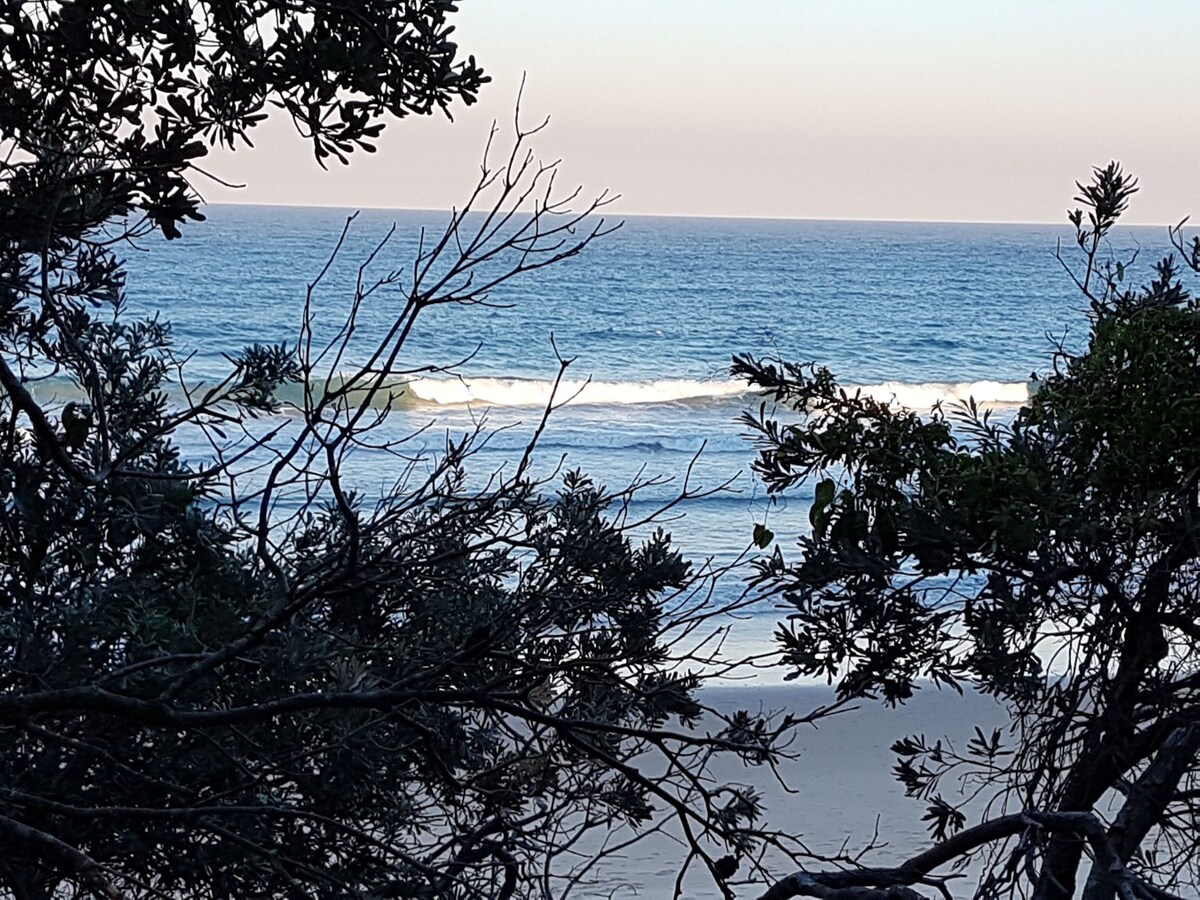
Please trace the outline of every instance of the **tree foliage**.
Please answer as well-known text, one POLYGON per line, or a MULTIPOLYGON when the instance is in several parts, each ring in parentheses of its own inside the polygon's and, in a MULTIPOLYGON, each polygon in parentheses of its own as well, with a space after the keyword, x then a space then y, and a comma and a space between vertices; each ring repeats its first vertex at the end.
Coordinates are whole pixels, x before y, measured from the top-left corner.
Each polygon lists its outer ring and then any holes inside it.
MULTIPOLYGON (((476 190, 441 233, 425 236, 417 258, 383 272, 364 263, 339 327, 321 331, 311 299, 327 272, 317 273, 292 342, 246 348, 220 382, 196 383, 166 321, 129 316, 119 251, 156 230, 171 239, 200 214, 193 182, 208 146, 241 142, 272 104, 291 116, 321 159, 369 148, 385 119, 471 101, 485 77, 449 40, 452 2, 253 3, 4 3, 0 16, 0 516, 0 891, 21 900, 59 895, 210 897, 543 897, 583 878, 626 826, 643 824, 656 806, 674 817, 687 854, 723 880, 732 870, 720 854, 750 850, 757 832, 757 796, 704 775, 713 754, 767 761, 781 727, 744 714, 697 729, 700 657, 687 640, 708 622, 707 573, 686 563, 653 519, 635 517, 628 502, 642 485, 610 490, 573 471, 552 480, 532 474, 537 428, 524 455, 494 473, 480 473, 475 456, 487 433, 451 436, 434 456, 388 423, 407 374, 403 349, 421 314, 441 304, 480 304, 506 280, 574 256, 606 230, 598 200, 574 211, 520 128, 508 156, 490 146, 476 190), (346 460, 362 452, 385 460, 391 487, 371 494, 347 482, 346 460), (359 324, 365 306, 384 303, 394 312, 388 328, 364 341, 359 324), (186 431, 212 446, 208 462, 183 459, 178 438, 186 431), (294 400, 281 410, 280 389, 291 384, 294 400)), ((385 236, 368 264, 389 253, 385 236)))
POLYGON ((472 103, 486 78, 472 57, 461 61, 446 20, 458 5, 448 0, 336 0, 330 3, 288 3, 277 0, 174 2, 10 2, 3 4, 0 34, 0 137, 11 153, 2 171, 5 204, 0 226, 4 238, 30 250, 61 236, 74 238, 114 217, 139 213, 168 237, 178 237, 182 221, 202 218, 189 176, 212 144, 235 147, 273 106, 289 117, 311 143, 318 159, 344 158, 357 148, 369 151, 385 126, 381 116, 400 117, 448 108, 455 100, 472 103))
POLYGON ((908 896, 905 885, 932 883, 935 867, 973 855, 984 872, 978 896, 1032 895, 1040 900, 1070 898, 1154 897, 1197 889, 1200 722, 1200 492, 1200 307, 1181 279, 1181 266, 1200 272, 1200 244, 1171 229, 1176 252, 1159 261, 1145 286, 1130 285, 1133 261, 1111 257, 1104 248, 1137 183, 1113 163, 1079 186, 1078 209, 1070 214, 1082 263, 1069 273, 1089 303, 1091 330, 1083 352, 1059 351, 1025 407, 1010 417, 968 406, 918 415, 841 387, 827 369, 775 360, 736 359, 734 370, 807 415, 785 423, 762 410, 745 418, 761 446, 756 468, 773 493, 805 484, 812 491, 811 533, 800 537, 796 561, 777 554, 761 563, 759 577, 791 610, 779 638, 794 673, 836 679, 840 695, 904 702, 923 680, 961 690, 968 684, 1003 698, 1012 713, 1012 734, 979 732, 961 749, 912 737, 897 743, 897 775, 910 794, 926 799, 934 849, 895 869, 796 875, 769 896, 822 895, 833 887, 853 887, 863 896, 908 896), (967 801, 946 788, 954 778, 971 773, 972 797, 994 797, 979 823, 967 828, 967 801))

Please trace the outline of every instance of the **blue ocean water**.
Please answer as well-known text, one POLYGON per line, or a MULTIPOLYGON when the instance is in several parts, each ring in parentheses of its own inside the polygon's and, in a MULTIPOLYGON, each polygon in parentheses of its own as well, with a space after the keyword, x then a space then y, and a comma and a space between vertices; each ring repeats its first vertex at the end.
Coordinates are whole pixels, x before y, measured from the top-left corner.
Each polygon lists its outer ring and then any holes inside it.
MULTIPOLYGON (((497 288, 488 306, 427 309, 405 346, 402 365, 414 370, 466 360, 451 373, 421 373, 393 419, 397 434, 429 426, 421 439, 434 449, 451 433, 469 430, 486 409, 490 426, 502 429, 476 461, 496 468, 520 451, 540 418, 557 366, 551 335, 561 355, 575 358, 567 374, 579 396, 553 415, 540 450, 548 469, 563 460, 615 489, 635 477, 663 479, 639 496, 646 509, 674 495, 690 465, 692 485, 730 488, 674 510, 668 526, 692 557, 728 560, 747 548, 754 523, 767 518, 781 537, 805 527, 805 496, 772 509, 747 471, 753 452, 735 418, 758 400, 727 375, 732 353, 771 354, 828 365, 842 380, 918 408, 968 395, 1013 410, 1025 399, 1030 373, 1047 368, 1056 336, 1078 347, 1087 331, 1084 303, 1055 257, 1056 243, 1071 244, 1069 227, 634 217, 580 255, 497 288)), ((156 311, 173 322, 179 349, 193 353, 191 373, 214 378, 227 367, 223 356, 250 342, 296 341, 308 283, 323 269, 347 221, 346 210, 210 205, 207 222, 188 228, 183 239, 128 253, 130 306, 136 311, 156 311)), ((410 269, 422 234, 441 230, 447 215, 412 211, 366 211, 358 215, 313 301, 318 336, 331 334, 343 319, 362 264, 395 226, 365 276, 410 269)), ((365 341, 387 327, 403 299, 398 287, 372 296, 357 325, 365 341)), ((353 463, 357 485, 368 492, 394 479, 393 461, 362 456, 353 463)), ((1123 246, 1165 247, 1165 230, 1128 228, 1114 239, 1123 246)))
MULTIPOLYGON (((429 309, 407 343, 402 365, 414 370, 466 360, 452 374, 420 372, 389 425, 397 435, 422 431, 414 443, 435 452, 447 433, 467 432, 484 416, 498 432, 474 461, 484 471, 512 463, 537 425, 558 365, 551 342, 574 361, 568 371, 580 395, 553 415, 539 447, 544 472, 564 461, 616 489, 634 478, 654 480, 634 509, 647 513, 678 491, 686 473, 695 485, 729 489, 676 507, 664 523, 693 559, 729 562, 747 549, 755 522, 768 521, 784 543, 806 526, 809 497, 798 494, 772 506, 747 472, 754 453, 735 419, 760 401, 726 375, 733 353, 773 354, 827 365, 847 383, 917 408, 971 395, 1010 415, 1026 397, 1030 373, 1047 368, 1057 339, 1079 348, 1087 334, 1085 304, 1055 257, 1056 244, 1072 240, 1067 227, 693 219, 636 217, 578 257, 515 281, 492 294, 493 306, 429 309)), ((216 378, 228 368, 224 356, 251 342, 295 341, 309 283, 323 268, 347 219, 344 210, 217 206, 181 240, 128 254, 130 306, 169 318, 194 375, 216 378)), ((772 797, 772 822, 814 841, 816 851, 837 853, 843 836, 867 836, 880 815, 897 859, 924 840, 920 812, 889 777, 888 743, 907 729, 949 734, 962 724, 960 706, 937 706, 900 722, 845 718, 847 733, 839 738, 840 720, 805 747, 804 767, 792 775, 804 798, 772 797)), ((318 333, 329 335, 340 323, 354 292, 359 266, 394 225, 396 230, 367 275, 410 266, 423 228, 439 229, 446 217, 435 213, 367 211, 358 216, 314 301, 318 333)), ((598 886, 580 896, 618 896, 633 882, 649 897, 672 892, 679 854, 651 840, 597 873, 598 886)), ((764 604, 730 631, 727 656, 762 652, 783 612, 764 604)), ((351 460, 348 480, 367 493, 392 483, 399 461, 363 452, 351 460)), ((358 323, 364 339, 383 333, 402 302, 401 292, 385 290, 371 300, 358 323)), ((1119 247, 1142 246, 1148 259, 1167 242, 1161 229, 1126 229, 1114 238, 1119 247)), ((688 883, 687 897, 716 897, 711 885, 688 883)), ((720 582, 726 599, 740 590, 740 572, 720 582)), ((803 703, 796 695, 774 694, 761 702, 803 703)), ((184 450, 199 462, 207 449, 198 443, 184 450)))
MULTIPOLYGON (((470 376, 546 378, 555 368, 548 337, 553 332, 564 355, 578 357, 579 374, 614 382, 720 378, 733 352, 772 352, 826 363, 854 383, 1020 381, 1047 359, 1046 333, 1083 325, 1080 299, 1054 257, 1056 240, 1071 240, 1068 227, 1041 226, 633 217, 575 258, 526 276, 492 295, 510 308, 437 309, 410 343, 411 361, 447 363, 482 347, 467 371, 470 376)), ((218 351, 256 340, 277 340, 293 331, 307 282, 321 270, 347 218, 344 210, 220 205, 206 207, 209 223, 192 226, 180 242, 156 242, 148 252, 129 254, 131 300, 161 310, 175 322, 180 339, 196 344, 201 364, 218 351)), ((367 210, 358 214, 324 293, 333 307, 348 292, 357 267, 393 224, 397 230, 373 269, 409 266, 422 228, 439 229, 447 216, 431 212, 367 210)), ((1129 239, 1146 244, 1166 241, 1155 229, 1127 229, 1129 239)), ((372 308, 366 326, 387 321, 385 302, 372 308)))

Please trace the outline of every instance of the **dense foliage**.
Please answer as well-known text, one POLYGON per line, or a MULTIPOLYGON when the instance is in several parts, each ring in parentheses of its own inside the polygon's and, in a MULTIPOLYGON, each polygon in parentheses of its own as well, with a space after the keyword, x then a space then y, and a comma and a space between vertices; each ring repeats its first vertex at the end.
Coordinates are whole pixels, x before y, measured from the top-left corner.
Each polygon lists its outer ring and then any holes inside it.
POLYGON ((289 3, 278 0, 201 0, 197 2, 27 2, 8 0, 0 9, 0 139, 11 153, 2 169, 4 203, 0 235, 29 251, 59 235, 77 237, 115 216, 142 215, 169 237, 178 237, 182 220, 202 218, 189 176, 212 143, 231 147, 249 140, 248 131, 265 118, 270 106, 292 118, 319 158, 344 158, 355 149, 369 149, 384 127, 381 117, 428 113, 457 101, 472 103, 485 77, 473 59, 461 60, 446 19, 457 6, 447 0, 336 0, 330 3, 289 3))
POLYGON ((1080 889, 1087 900, 1168 896, 1165 890, 1195 891, 1200 857, 1200 625, 1200 306, 1180 279, 1180 261, 1197 271, 1200 245, 1171 230, 1176 251, 1158 263, 1149 285, 1130 286, 1130 261, 1105 257, 1104 247, 1136 184, 1113 163, 1080 188, 1081 209, 1070 214, 1083 264, 1070 273, 1090 304, 1091 330, 1083 352, 1060 351, 1026 406, 1010 417, 969 406, 919 415, 842 388, 825 368, 739 358, 734 369, 808 415, 786 425, 763 410, 746 418, 762 447, 756 467, 772 492, 810 484, 812 533, 801 537, 796 561, 778 554, 762 563, 760 577, 792 610, 780 635, 787 663, 799 674, 836 679, 841 695, 905 701, 924 679, 957 688, 973 684, 1006 700, 1013 717, 1013 735, 979 732, 962 749, 916 736, 897 743, 898 775, 910 793, 926 799, 935 848, 902 867, 806 880, 798 875, 771 896, 813 893, 836 886, 856 886, 863 894, 927 880, 935 867, 974 853, 985 870, 980 897, 1030 893, 1040 900, 1074 897, 1085 853, 1092 862, 1080 889), (999 796, 977 825, 967 828, 967 802, 949 785, 969 772, 974 796, 999 796))
POLYGON ((172 239, 199 214, 195 165, 211 144, 236 145, 272 104, 294 119, 320 159, 368 147, 388 116, 421 113, 473 98, 485 77, 448 39, 454 3, 440 0, 201 3, 6 2, 0 8, 0 627, 0 894, 22 900, 60 895, 219 897, 546 896, 585 876, 610 833, 663 807, 676 817, 686 856, 728 876, 716 855, 748 846, 758 805, 750 792, 700 777, 714 752, 765 760, 775 732, 745 715, 696 733, 695 659, 680 638, 702 626, 703 581, 648 519, 635 520, 626 503, 637 486, 611 492, 572 472, 550 483, 531 475, 536 431, 524 456, 489 478, 469 475, 481 433, 447 439, 444 453, 428 457, 387 423, 404 374, 402 351, 420 313, 441 303, 481 303, 498 283, 579 253, 605 226, 588 218, 602 200, 573 214, 553 190, 554 168, 536 162, 521 131, 507 159, 487 159, 471 201, 407 263, 352 285, 342 328, 318 329, 307 305, 294 343, 246 348, 220 383, 195 384, 164 320, 129 317, 119 251, 157 231, 172 239), (392 478, 376 496, 346 483, 346 459, 375 453, 392 478), (364 337, 356 324, 365 305, 386 302, 394 313, 389 329, 364 337), (211 443, 209 462, 184 462, 177 442, 183 428, 211 443), (279 417, 278 389, 290 382, 297 400, 279 417))

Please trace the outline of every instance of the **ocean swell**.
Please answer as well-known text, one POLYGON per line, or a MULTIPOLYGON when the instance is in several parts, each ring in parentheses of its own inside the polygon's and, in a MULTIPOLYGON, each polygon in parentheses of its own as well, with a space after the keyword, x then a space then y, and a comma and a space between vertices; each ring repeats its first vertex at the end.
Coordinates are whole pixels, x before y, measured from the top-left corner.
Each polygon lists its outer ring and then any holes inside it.
POLYGON ((1003 382, 983 380, 968 382, 936 382, 920 383, 886 382, 879 384, 857 386, 862 393, 881 401, 915 411, 928 411, 938 403, 950 405, 964 402, 972 398, 981 406, 992 408, 1018 407, 1027 403, 1031 395, 1031 386, 1029 382, 1003 382))
MULTIPOLYGON (((566 380, 556 386, 553 380, 494 377, 444 377, 393 381, 373 396, 371 406, 400 408, 467 406, 544 408, 549 402, 596 406, 622 406, 656 404, 716 404, 745 405, 758 392, 744 381, 671 379, 640 381, 566 380)), ((927 412, 939 403, 949 406, 972 398, 984 408, 1015 408, 1027 403, 1031 395, 1031 382, 969 381, 910 383, 895 381, 858 385, 844 385, 847 392, 859 391, 880 401, 918 412, 927 412)), ((58 376, 29 385, 38 401, 53 407, 68 401, 86 399, 86 395, 73 380, 58 376)), ((300 385, 290 383, 277 390, 276 399, 286 407, 303 405, 305 393, 300 385)), ((366 395, 362 390, 350 391, 347 399, 353 404, 366 395)))
MULTIPOLYGON (((552 400, 583 405, 617 406, 647 404, 744 401, 756 392, 749 384, 741 381, 691 380, 682 379, 643 381, 563 381, 556 386, 551 380, 485 377, 481 378, 418 378, 405 385, 411 399, 421 403, 443 406, 474 404, 496 407, 543 407, 552 400)), ((970 381, 911 383, 891 381, 876 384, 846 385, 847 392, 859 391, 878 400, 916 411, 928 411, 938 403, 949 405, 973 398, 979 405, 987 407, 1017 407, 1027 402, 1031 394, 1029 382, 970 381)))
POLYGON ((439 405, 476 404, 499 407, 521 406, 544 407, 553 397, 556 402, 569 401, 576 404, 603 405, 625 405, 682 402, 710 401, 743 396, 751 391, 748 384, 734 381, 660 380, 641 382, 628 381, 612 382, 597 380, 564 380, 557 385, 549 380, 506 378, 451 378, 443 379, 421 378, 410 381, 406 388, 418 400, 439 405))

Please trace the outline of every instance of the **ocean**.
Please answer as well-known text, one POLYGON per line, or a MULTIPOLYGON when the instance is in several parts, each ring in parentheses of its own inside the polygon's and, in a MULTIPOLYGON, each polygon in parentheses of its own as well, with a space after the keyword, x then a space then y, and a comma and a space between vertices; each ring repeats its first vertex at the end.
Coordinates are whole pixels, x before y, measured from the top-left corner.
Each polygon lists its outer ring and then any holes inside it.
MULTIPOLYGON (((785 550, 806 525, 809 497, 799 490, 772 504, 748 471, 755 452, 736 418, 762 401, 727 375, 733 353, 772 355, 829 366, 841 381, 919 410, 971 396, 1009 415, 1027 398, 1031 373, 1048 369, 1056 342, 1080 348, 1087 332, 1085 304, 1055 256, 1056 245, 1073 249, 1070 226, 631 217, 576 257, 520 277, 492 292, 489 305, 428 308, 406 343, 400 365, 415 372, 390 424, 393 435, 421 432, 408 448, 433 453, 451 436, 471 430, 482 417, 496 433, 474 461, 476 478, 518 457, 538 423, 559 366, 554 351, 572 360, 559 396, 576 398, 555 412, 539 444, 541 472, 577 467, 613 490, 636 478, 654 482, 638 494, 633 510, 647 512, 677 494, 686 476, 690 488, 725 488, 672 510, 665 524, 691 559, 725 564, 747 551, 755 523, 767 521, 785 550)), ((178 351, 190 354, 191 377, 214 380, 229 367, 224 357, 253 342, 296 342, 308 284, 322 271, 347 223, 348 210, 210 204, 206 222, 190 226, 178 242, 151 241, 125 254, 131 312, 160 315, 172 322, 178 351)), ((448 215, 431 212, 370 210, 359 213, 313 299, 316 335, 329 335, 341 324, 365 260, 367 282, 391 271, 409 271, 421 240, 443 229, 448 215)), ((393 459, 360 453, 351 463, 350 482, 368 494, 385 488, 397 475, 393 459)), ((403 300, 400 287, 372 295, 357 323, 363 339, 382 333, 403 300)), ((770 640, 779 612, 765 603, 732 635, 730 648, 759 649, 770 640)), ((1119 247, 1166 247, 1165 229, 1127 228, 1113 236, 1119 247)), ((207 447, 184 444, 184 456, 202 464, 207 447)), ((741 589, 736 575, 719 588, 726 597, 741 589)))
MULTIPOLYGON (((748 472, 755 452, 736 419, 762 401, 727 375, 733 353, 763 354, 826 365, 844 382, 919 410, 971 396, 1009 416, 1027 399, 1031 373, 1048 369, 1056 344, 1081 348, 1089 328, 1084 302, 1054 256, 1058 241, 1069 250, 1073 233, 1065 226, 749 220, 633 217, 579 256, 507 284, 491 294, 491 305, 427 310, 406 344, 402 365, 414 372, 389 426, 394 434, 415 434, 409 449, 435 452, 452 435, 472 430, 481 419, 496 433, 474 461, 477 478, 514 461, 537 427, 562 355, 573 359, 564 389, 576 397, 554 413, 540 442, 540 471, 578 467, 612 489, 637 478, 652 482, 637 501, 647 512, 676 494, 682 483, 726 489, 675 508, 665 525, 693 560, 726 563, 747 551, 755 523, 768 521, 786 552, 806 523, 810 496, 799 490, 774 505, 748 472)), ((346 210, 210 205, 207 222, 187 228, 180 242, 154 242, 127 254, 130 310, 168 318, 193 377, 215 379, 228 367, 224 356, 251 342, 296 341, 308 283, 322 270, 347 219, 346 210)), ((893 863, 922 843, 921 806, 905 799, 890 774, 889 742, 910 731, 964 738, 972 722, 1004 721, 982 698, 924 697, 899 712, 849 716, 799 738, 805 754, 788 776, 800 793, 788 795, 767 779, 772 820, 828 855, 867 842, 880 815, 886 848, 876 860, 893 863)), ((318 335, 328 335, 342 322, 361 265, 394 225, 395 231, 366 274, 410 268, 423 228, 439 229, 446 216, 428 212, 368 211, 359 214, 313 301, 318 335)), ((656 838, 597 872, 597 884, 579 889, 578 896, 670 896, 677 870, 679 848, 656 838)), ((763 652, 783 612, 764 601, 731 627, 728 655, 763 652)), ((805 709, 815 705, 817 686, 781 686, 782 670, 759 673, 757 703, 805 709)), ((360 453, 350 461, 349 481, 366 493, 386 488, 398 474, 392 457, 360 453)), ((382 291, 366 305, 357 326, 364 337, 382 332, 402 302, 402 293, 382 291)), ((1113 237, 1119 247, 1141 246, 1147 259, 1166 244, 1165 230, 1132 228, 1113 237)), ((708 880, 697 876, 684 883, 687 897, 717 897, 708 880)), ((185 438, 184 455, 202 464, 206 448, 185 438)), ((726 599, 742 589, 737 571, 719 586, 726 599)), ((722 707, 738 702, 720 690, 712 695, 722 707)), ((731 773, 730 777, 762 782, 761 773, 731 773)))
MULTIPOLYGON (((635 479, 653 482, 637 495, 632 511, 644 514, 677 495, 685 480, 691 490, 722 489, 674 508, 662 523, 697 564, 727 565, 747 551, 756 522, 767 522, 785 550, 804 527, 811 497, 798 490, 773 503, 749 473, 754 451, 737 416, 762 400, 727 376, 732 354, 774 355, 828 366, 841 381, 918 410, 972 396, 1004 416, 1025 402, 1032 373, 1048 369, 1057 342, 1079 348, 1087 335, 1086 305, 1055 256, 1058 241, 1069 259, 1073 233, 1068 226, 769 220, 635 216, 573 258, 522 276, 493 291, 487 305, 433 307, 423 313, 405 346, 400 365, 415 373, 388 426, 394 436, 419 432, 408 451, 436 452, 450 436, 470 431, 483 417, 494 434, 473 462, 476 479, 517 458, 536 428, 559 368, 556 353, 572 360, 558 397, 575 396, 552 416, 538 446, 541 473, 576 467, 614 491, 635 479)), ((181 241, 154 240, 126 253, 130 312, 160 315, 173 323, 176 349, 190 355, 191 378, 215 380, 229 367, 225 357, 249 343, 298 341, 307 287, 335 254, 312 299, 315 334, 328 337, 342 323, 358 281, 410 269, 421 242, 444 228, 448 215, 427 211, 366 210, 355 216, 336 255, 348 210, 209 204, 208 221, 187 228, 181 241)), ((780 611, 763 603, 731 635, 727 651, 755 653, 770 645, 780 611)), ((397 476, 395 458, 361 453, 350 462, 350 483, 366 494, 384 490, 397 476)), ((357 325, 364 342, 386 329, 404 298, 398 286, 371 296, 357 325)), ((1165 228, 1128 228, 1113 236, 1118 248, 1165 246, 1165 228)), ((739 574, 718 584, 724 600, 743 590, 739 574)), ((185 439, 185 457, 202 464, 208 450, 185 439)), ((783 673, 769 670, 759 679, 778 680, 783 673)))

